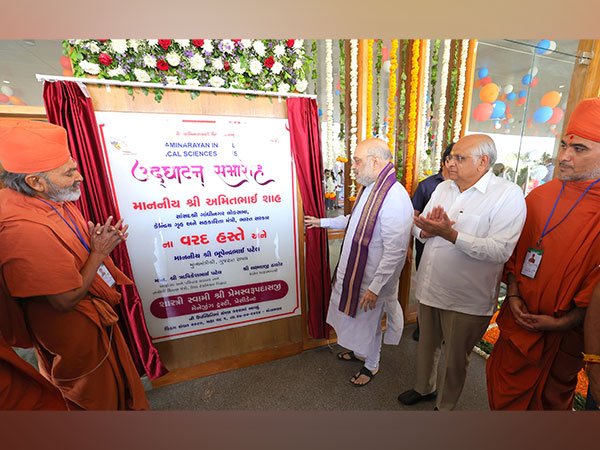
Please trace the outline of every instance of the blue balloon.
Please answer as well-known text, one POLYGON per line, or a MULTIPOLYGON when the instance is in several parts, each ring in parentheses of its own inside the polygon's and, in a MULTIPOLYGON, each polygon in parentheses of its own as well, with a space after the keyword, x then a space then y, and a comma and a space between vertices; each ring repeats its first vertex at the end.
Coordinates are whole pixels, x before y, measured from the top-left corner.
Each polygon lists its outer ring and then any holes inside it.
POLYGON ((514 92, 510 92, 512 93, 507 94, 507 100, 512 101, 516 99, 517 98, 517 94, 514 92))
POLYGON ((478 70, 478 78, 480 79, 484 78, 488 75, 489 71, 486 67, 483 67, 478 70))
POLYGON ((493 119, 497 119, 501 118, 505 116, 506 106, 506 104, 502 101, 498 100, 492 103, 493 109, 491 117, 493 119))
POLYGON ((548 121, 552 116, 553 112, 553 108, 552 108, 548 106, 542 106, 536 110, 533 116, 534 121, 538 123, 544 123, 548 121))
POLYGON ((524 90, 520 90, 518 95, 520 99, 521 98, 526 97, 527 93, 527 91, 523 89, 524 90))
POLYGON ((522 81, 521 79, 522 84, 526 86, 530 84, 533 78, 531 74, 527 74, 523 76, 522 81))
POLYGON ((550 48, 551 43, 549 39, 544 39, 539 41, 536 45, 536 47, 535 52, 540 55, 542 55, 546 53, 550 48))

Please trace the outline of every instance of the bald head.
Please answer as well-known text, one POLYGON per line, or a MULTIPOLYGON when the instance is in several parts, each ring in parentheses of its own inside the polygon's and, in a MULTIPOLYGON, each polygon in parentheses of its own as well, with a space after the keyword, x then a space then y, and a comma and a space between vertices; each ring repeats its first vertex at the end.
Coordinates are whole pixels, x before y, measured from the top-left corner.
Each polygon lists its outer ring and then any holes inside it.
POLYGON ((381 139, 377 138, 369 138, 359 143, 356 150, 356 153, 361 153, 364 151, 365 155, 368 155, 376 157, 383 161, 388 162, 392 160, 392 156, 388 146, 386 142, 381 139))

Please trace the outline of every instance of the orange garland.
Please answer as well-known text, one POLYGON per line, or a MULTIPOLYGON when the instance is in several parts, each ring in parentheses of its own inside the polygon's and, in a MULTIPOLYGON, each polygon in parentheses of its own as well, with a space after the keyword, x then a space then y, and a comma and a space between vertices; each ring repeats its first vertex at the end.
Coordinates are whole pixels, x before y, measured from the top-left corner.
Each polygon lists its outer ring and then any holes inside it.
POLYGON ((420 40, 414 40, 412 50, 411 70, 410 89, 409 102, 407 134, 407 150, 406 154, 405 187, 410 195, 412 192, 413 176, 414 166, 413 161, 416 150, 417 112, 417 107, 419 76, 419 70, 420 40))

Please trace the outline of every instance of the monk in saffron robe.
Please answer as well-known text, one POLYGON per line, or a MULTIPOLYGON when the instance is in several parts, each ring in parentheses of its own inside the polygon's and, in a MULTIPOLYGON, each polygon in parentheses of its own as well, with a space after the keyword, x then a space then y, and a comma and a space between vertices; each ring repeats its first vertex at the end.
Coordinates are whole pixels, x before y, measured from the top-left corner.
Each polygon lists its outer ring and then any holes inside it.
POLYGON ((533 190, 526 198, 528 212, 523 232, 512 256, 505 266, 507 294, 497 320, 500 331, 499 338, 487 363, 488 396, 491 409, 532 410, 571 410, 578 373, 583 366, 583 320, 594 288, 600 279, 600 98, 584 100, 577 105, 566 128, 557 157, 558 167, 558 178, 533 190))
MULTIPOLYGON (((25 121, 2 121, 0 125, 0 160, 5 170, 1 176, 5 189, 0 190, 0 259, 3 302, 18 302, 22 307, 23 318, 35 347, 41 374, 60 390, 70 409, 101 410, 131 409, 138 410, 147 409, 148 405, 144 390, 117 322, 118 318, 114 310, 121 297, 114 286, 133 283, 114 264, 108 255, 127 237, 127 228, 119 221, 113 225, 111 217, 103 224, 86 223, 80 212, 72 202, 79 198, 82 178, 68 150, 66 132, 63 128, 46 123, 25 121)), ((14 313, 13 321, 19 320, 14 313)))

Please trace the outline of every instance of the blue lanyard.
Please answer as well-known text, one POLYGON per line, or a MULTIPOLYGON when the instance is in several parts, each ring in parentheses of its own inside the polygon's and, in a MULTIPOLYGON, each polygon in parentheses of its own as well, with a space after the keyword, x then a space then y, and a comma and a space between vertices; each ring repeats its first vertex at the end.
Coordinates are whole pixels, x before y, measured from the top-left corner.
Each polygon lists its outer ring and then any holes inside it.
POLYGON ((563 181, 561 189, 557 198, 555 202, 541 234, 540 238, 537 243, 537 247, 539 248, 541 244, 542 239, 560 225, 569 215, 577 205, 593 186, 600 182, 600 179, 597 179, 588 186, 572 206, 561 220, 555 225, 552 228, 548 229, 548 226, 557 206, 564 189, 567 182, 563 181))
POLYGON ((70 224, 62 214, 50 203, 38 197, 35 197, 39 200, 51 207, 65 223, 75 234, 78 238, 81 243, 88 252, 90 252, 90 248, 86 242, 82 233, 79 229, 74 220, 66 208, 65 209, 71 223, 70 224))

